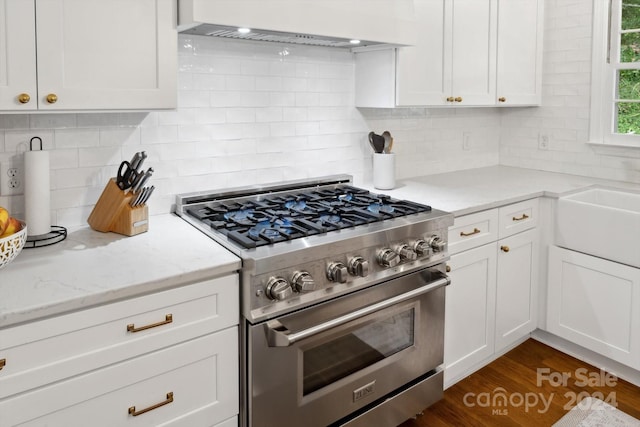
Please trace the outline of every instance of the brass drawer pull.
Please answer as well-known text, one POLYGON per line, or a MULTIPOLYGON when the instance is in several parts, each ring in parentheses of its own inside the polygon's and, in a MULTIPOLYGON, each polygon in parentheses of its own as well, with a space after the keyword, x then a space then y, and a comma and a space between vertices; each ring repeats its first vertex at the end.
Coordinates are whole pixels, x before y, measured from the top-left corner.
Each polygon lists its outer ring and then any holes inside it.
POLYGON ((2 370, 6 365, 6 359, 2 358, 4 359, 0 359, 0 370, 2 370))
POLYGON ((136 411, 136 407, 132 406, 128 408, 128 413, 134 417, 140 415, 168 404, 173 402, 174 398, 173 397, 173 392, 168 392, 166 395, 166 400, 143 409, 136 411))
POLYGON ((155 323, 143 326, 136 328, 134 324, 128 324, 127 327, 127 331, 133 333, 153 328, 167 324, 172 323, 173 319, 171 314, 167 314, 164 321, 162 321, 155 323))
POLYGON ((512 217, 512 220, 515 221, 519 221, 524 220, 529 218, 529 216, 523 213, 521 217, 512 217))
POLYGON ((473 231, 468 233, 462 232, 460 232, 460 236, 465 237, 471 236, 472 235, 477 234, 481 232, 481 230, 475 227, 473 231))
POLYGON ((503 252, 507 253, 505 252, 509 252, 510 248, 507 246, 501 246, 500 248, 503 252))

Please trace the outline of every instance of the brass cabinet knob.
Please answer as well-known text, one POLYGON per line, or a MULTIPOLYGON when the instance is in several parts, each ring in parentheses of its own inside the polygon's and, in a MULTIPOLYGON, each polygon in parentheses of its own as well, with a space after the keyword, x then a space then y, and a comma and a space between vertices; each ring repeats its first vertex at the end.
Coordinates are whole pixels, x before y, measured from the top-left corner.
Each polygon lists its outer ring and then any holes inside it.
POLYGON ((445 270, 446 268, 446 272, 450 272, 451 270, 451 269, 450 265, 446 265, 445 270))
POLYGON ((454 98, 452 97, 447 97, 446 100, 448 102, 454 102, 454 98))
POLYGON ((507 246, 501 246, 500 248, 503 252, 507 253, 505 252, 509 252, 510 248, 507 246))
POLYGON ((53 94, 49 94, 46 96, 46 100, 49 104, 53 104, 56 103, 58 99, 57 95, 53 94))
POLYGON ((29 102, 30 100, 30 95, 26 93, 22 93, 17 96, 18 101, 22 104, 25 104, 29 102))
POLYGON ((501 97, 497 99, 499 100, 497 101, 502 102, 506 102, 506 98, 505 97, 501 97))
POLYGON ((453 100, 455 100, 455 102, 462 102, 463 98, 462 100, 462 97, 457 97, 453 100))

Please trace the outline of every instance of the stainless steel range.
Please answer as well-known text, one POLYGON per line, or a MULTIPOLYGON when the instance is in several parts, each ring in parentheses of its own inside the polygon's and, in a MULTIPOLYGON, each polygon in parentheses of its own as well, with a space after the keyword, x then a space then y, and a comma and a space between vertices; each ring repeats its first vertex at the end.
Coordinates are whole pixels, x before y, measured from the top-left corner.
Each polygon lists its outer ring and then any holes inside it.
POLYGON ((441 398, 443 391, 442 377, 445 286, 450 284, 443 265, 448 258, 446 236, 448 227, 453 224, 453 215, 424 205, 370 192, 353 186, 350 175, 339 175, 312 180, 296 181, 260 187, 248 187, 215 193, 200 192, 177 196, 177 214, 240 257, 243 264, 241 275, 241 378, 242 425, 278 427, 288 425, 322 426, 335 425, 364 426, 395 426, 441 398))

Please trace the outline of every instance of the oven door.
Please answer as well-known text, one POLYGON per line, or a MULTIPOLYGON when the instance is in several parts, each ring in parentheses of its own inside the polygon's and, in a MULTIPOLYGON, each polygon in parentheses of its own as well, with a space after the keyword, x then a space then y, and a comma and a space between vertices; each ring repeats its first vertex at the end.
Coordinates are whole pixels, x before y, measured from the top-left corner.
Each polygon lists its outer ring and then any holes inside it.
POLYGON ((445 287, 449 282, 448 277, 434 267, 405 275, 374 286, 265 323, 247 326, 248 350, 248 425, 273 427, 288 425, 326 426, 375 404, 409 383, 437 368, 443 361, 444 315, 445 287))

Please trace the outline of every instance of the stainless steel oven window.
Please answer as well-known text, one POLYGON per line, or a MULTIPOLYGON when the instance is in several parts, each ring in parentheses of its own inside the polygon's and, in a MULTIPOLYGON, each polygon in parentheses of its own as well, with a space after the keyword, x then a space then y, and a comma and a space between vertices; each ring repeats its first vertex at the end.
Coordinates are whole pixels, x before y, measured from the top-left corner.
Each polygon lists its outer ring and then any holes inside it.
POLYGON ((411 309, 386 317, 358 328, 346 334, 341 335, 319 345, 303 350, 303 395, 307 395, 391 356, 414 345, 415 339, 415 322, 416 314, 415 307, 411 309))

